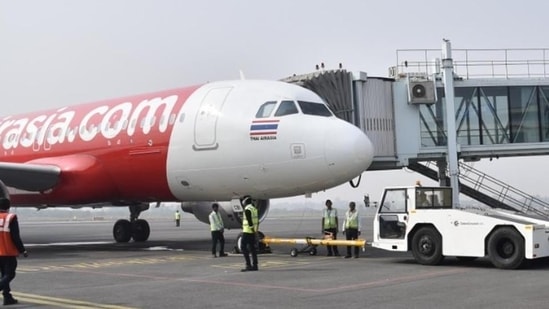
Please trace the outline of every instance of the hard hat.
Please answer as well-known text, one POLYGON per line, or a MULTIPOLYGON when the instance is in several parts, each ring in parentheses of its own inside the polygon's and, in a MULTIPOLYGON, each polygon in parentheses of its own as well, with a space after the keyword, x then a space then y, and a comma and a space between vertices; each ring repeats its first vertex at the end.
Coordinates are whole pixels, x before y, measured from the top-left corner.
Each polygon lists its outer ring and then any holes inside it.
POLYGON ((252 197, 250 195, 246 195, 242 198, 241 202, 243 206, 244 204, 244 206, 249 204, 252 203, 252 197))

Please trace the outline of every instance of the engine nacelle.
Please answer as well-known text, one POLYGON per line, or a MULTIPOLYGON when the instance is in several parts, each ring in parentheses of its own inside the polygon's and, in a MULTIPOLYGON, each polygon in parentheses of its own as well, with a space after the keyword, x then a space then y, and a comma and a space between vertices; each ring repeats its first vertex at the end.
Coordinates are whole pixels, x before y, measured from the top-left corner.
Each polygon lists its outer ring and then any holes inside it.
MULTIPOLYGON (((239 199, 232 199, 234 200, 223 202, 217 202, 219 205, 219 212, 221 215, 225 229, 242 228, 243 207, 242 207, 239 199)), ((208 217, 212 210, 213 201, 209 202, 202 201, 200 202, 181 202, 181 209, 185 212, 193 214, 199 221, 209 224, 209 220, 208 217)), ((259 222, 263 221, 267 214, 270 206, 269 200, 254 200, 254 204, 258 210, 259 222)))

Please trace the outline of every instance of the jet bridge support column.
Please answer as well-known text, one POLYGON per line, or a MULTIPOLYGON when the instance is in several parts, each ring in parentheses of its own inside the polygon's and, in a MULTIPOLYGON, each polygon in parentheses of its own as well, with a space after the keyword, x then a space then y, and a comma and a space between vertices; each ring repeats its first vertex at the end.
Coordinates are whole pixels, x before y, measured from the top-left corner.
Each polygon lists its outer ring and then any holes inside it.
POLYGON ((447 178, 448 177, 447 173, 448 165, 446 159, 442 159, 444 160, 440 160, 436 161, 436 165, 438 169, 438 177, 439 185, 442 186, 450 186, 450 182, 449 184, 447 178))
POLYGON ((457 135, 456 132, 454 98, 454 81, 453 62, 451 54, 451 44, 449 40, 444 39, 442 50, 443 54, 442 67, 444 86, 446 110, 447 142, 447 159, 450 181, 450 185, 452 189, 453 205, 454 208, 459 206, 459 176, 457 135))

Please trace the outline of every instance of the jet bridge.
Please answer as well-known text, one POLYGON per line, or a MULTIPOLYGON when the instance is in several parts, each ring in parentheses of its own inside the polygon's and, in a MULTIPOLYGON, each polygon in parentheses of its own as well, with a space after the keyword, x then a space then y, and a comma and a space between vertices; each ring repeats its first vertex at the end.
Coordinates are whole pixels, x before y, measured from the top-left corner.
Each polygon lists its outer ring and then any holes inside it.
POLYGON ((465 162, 504 157, 543 155, 549 155, 549 49, 451 49, 451 58, 446 57, 443 49, 397 50, 397 63, 389 69, 389 77, 370 77, 364 72, 351 72, 344 69, 322 70, 303 75, 288 77, 284 81, 297 83, 316 92, 326 100, 336 115, 359 126, 369 137, 374 145, 375 153, 374 161, 369 170, 399 169, 407 167, 437 180, 443 185, 451 185, 452 170, 450 154, 458 155, 454 173, 459 182, 458 190, 492 207, 512 209, 548 217, 549 204, 493 179, 479 171, 470 172, 465 162), (453 97, 454 120, 446 114, 447 97, 453 97), (479 175, 473 185, 465 177, 469 174, 479 175), (435 168, 428 171, 423 167, 434 162, 435 168), (448 134, 449 125, 453 130, 448 134))

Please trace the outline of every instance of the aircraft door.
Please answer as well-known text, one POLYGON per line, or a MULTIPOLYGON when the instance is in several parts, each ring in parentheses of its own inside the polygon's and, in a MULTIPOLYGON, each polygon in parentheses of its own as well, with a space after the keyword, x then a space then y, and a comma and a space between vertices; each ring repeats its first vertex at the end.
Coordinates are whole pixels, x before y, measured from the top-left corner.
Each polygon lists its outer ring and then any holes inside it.
POLYGON ((386 190, 378 211, 375 225, 376 233, 380 239, 389 239, 402 240, 405 238, 408 218, 407 209, 407 189, 389 189, 386 190))
POLYGON ((223 106, 232 88, 233 87, 225 87, 221 88, 217 88, 209 90, 204 97, 197 112, 195 120, 193 150, 210 150, 217 149, 218 146, 216 138, 217 122, 223 106))

